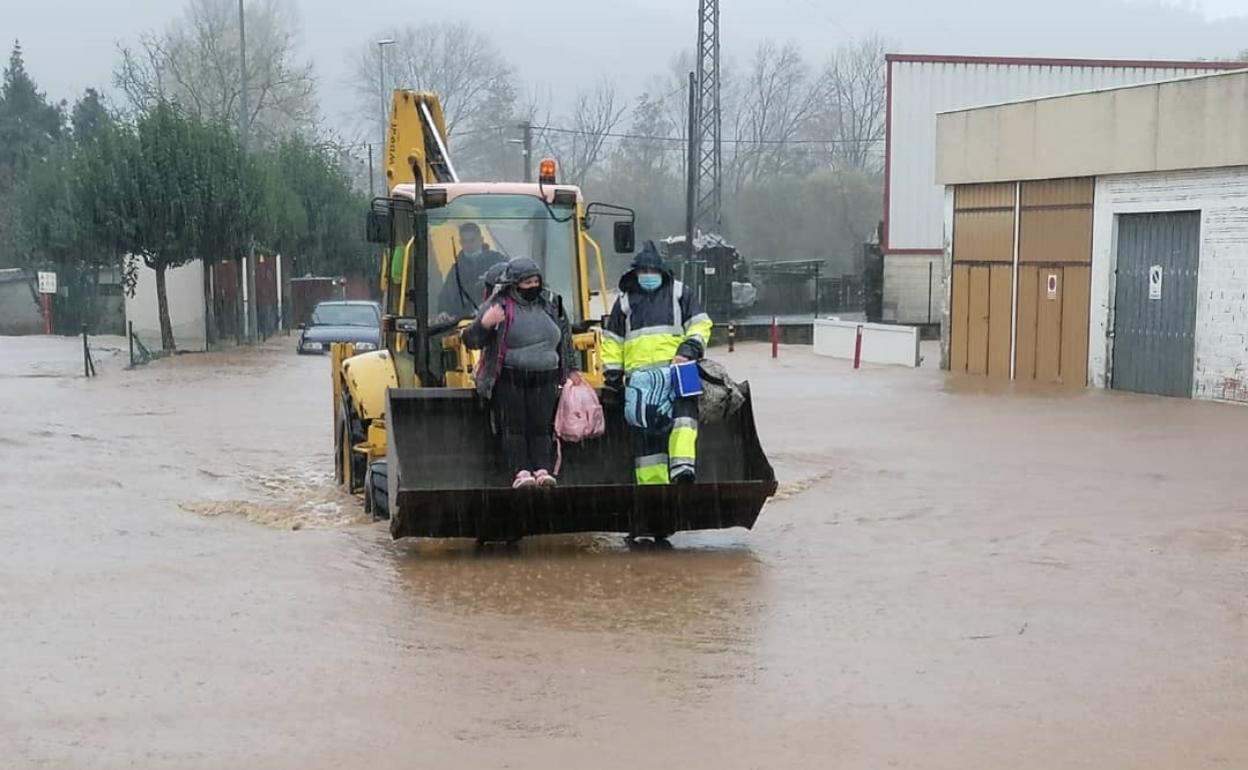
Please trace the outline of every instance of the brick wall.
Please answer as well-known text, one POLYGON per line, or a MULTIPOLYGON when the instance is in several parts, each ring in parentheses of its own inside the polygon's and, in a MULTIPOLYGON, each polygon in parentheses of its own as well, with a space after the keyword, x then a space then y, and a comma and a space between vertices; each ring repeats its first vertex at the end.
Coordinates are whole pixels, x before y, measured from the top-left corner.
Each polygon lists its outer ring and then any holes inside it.
POLYGON ((1112 359, 1112 339, 1108 333, 1112 325, 1115 217, 1120 214, 1165 211, 1198 210, 1202 212, 1193 397, 1248 403, 1248 167, 1103 177, 1097 179, 1094 219, 1092 301, 1089 335, 1089 374, 1092 385, 1107 387, 1112 359))
POLYGON ((1210 398, 1248 403, 1248 200, 1240 204, 1212 208, 1204 213, 1202 225, 1202 247, 1200 263, 1194 394, 1197 398, 1210 398))

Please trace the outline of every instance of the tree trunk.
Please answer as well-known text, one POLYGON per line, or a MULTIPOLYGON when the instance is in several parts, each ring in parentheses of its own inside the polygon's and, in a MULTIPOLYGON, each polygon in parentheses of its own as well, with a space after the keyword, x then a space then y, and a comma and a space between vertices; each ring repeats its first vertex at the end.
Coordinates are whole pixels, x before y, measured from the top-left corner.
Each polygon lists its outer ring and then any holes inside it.
POLYGON ((166 267, 161 264, 155 267, 158 311, 161 333, 162 348, 165 353, 170 355, 176 352, 175 343, 170 320, 166 287, 166 267))
POLYGON ((200 260, 203 267, 203 292, 205 312, 205 331, 206 349, 216 342, 216 331, 215 298, 213 294, 214 273, 216 261, 205 258, 200 260))
POLYGON ((247 261, 246 277, 248 293, 247 315, 248 319, 248 343, 255 343, 260 340, 259 329, 259 317, 256 290, 256 256, 254 243, 250 246, 247 261))
POLYGON ((235 336, 235 343, 241 345, 245 333, 247 316, 244 301, 245 286, 244 265, 242 258, 238 256, 235 260, 236 294, 235 319, 236 323, 235 336))

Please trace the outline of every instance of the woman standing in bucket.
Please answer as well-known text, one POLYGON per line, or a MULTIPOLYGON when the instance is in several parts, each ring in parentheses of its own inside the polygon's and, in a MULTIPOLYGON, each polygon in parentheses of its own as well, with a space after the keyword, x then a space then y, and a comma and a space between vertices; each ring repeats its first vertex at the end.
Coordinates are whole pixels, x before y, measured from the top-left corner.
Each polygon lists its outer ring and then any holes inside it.
POLYGON ((495 423, 501 437, 503 451, 513 476, 512 487, 554 486, 555 447, 552 427, 559 398, 559 389, 574 370, 570 325, 563 310, 561 297, 544 288, 540 268, 532 259, 520 258, 509 262, 504 287, 482 306, 472 325, 462 333, 466 347, 483 351, 476 382, 477 391, 490 401, 495 423))

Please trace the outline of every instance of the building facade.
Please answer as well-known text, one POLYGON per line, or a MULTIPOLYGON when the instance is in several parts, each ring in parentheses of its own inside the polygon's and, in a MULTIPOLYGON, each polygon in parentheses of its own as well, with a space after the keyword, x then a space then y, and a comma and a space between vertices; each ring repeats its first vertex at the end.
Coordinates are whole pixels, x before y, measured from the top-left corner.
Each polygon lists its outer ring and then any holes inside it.
POLYGON ((1120 389, 1153 394, 1248 403, 1248 70, 942 113, 938 122, 937 178, 945 185, 944 258, 952 278, 942 309, 948 367, 969 374, 1120 389))
POLYGON ((1164 80, 1239 67, 1229 63, 972 57, 892 54, 887 55, 884 218, 882 245, 884 256, 883 320, 909 324, 932 324, 940 322, 941 297, 945 294, 947 279, 943 261, 944 187, 935 181, 937 113, 1021 99, 1164 80))

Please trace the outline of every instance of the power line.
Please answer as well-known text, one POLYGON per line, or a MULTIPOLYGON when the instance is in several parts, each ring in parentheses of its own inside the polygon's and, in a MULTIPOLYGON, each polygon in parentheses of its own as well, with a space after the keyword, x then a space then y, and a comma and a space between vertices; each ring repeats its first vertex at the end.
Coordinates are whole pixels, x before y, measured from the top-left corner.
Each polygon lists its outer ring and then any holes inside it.
MULTIPOLYGON (((725 144, 776 145, 816 145, 839 144, 877 144, 880 140, 875 139, 851 138, 799 139, 768 139, 726 138, 721 140, 725 144)), ((552 126, 544 126, 534 125, 534 129, 566 134, 600 136, 623 139, 632 139, 646 141, 673 142, 683 144, 687 141, 684 137, 677 137, 611 132, 596 132, 552 126)))
MULTIPOLYGON (((874 145, 880 143, 882 139, 848 138, 772 139, 751 139, 738 137, 721 139, 722 143, 736 145, 784 146, 792 145, 803 146, 836 145, 874 145)), ((595 136, 615 139, 660 142, 685 145, 687 140, 683 137, 639 134, 628 132, 599 132, 548 125, 535 125, 531 127, 537 131, 545 131, 564 135, 595 136)), ((488 133, 510 129, 511 125, 503 125, 455 131, 450 138, 488 133)), ((341 151, 345 151, 366 148, 375 142, 356 142, 354 143, 322 143, 319 147, 341 151)))

